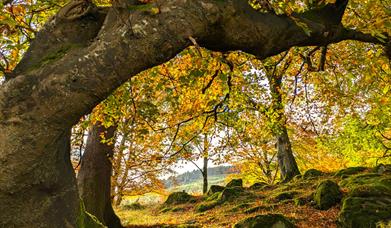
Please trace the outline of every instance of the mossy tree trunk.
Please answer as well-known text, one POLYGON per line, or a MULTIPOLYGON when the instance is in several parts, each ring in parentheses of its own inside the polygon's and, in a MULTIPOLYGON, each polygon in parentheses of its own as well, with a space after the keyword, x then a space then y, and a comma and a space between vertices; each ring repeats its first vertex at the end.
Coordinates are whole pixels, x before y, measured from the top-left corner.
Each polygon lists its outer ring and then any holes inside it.
POLYGON ((111 228, 122 227, 119 219, 114 212, 111 200, 111 183, 112 165, 111 161, 114 153, 114 144, 100 141, 113 139, 116 128, 114 126, 107 128, 97 123, 91 127, 86 146, 82 159, 81 167, 78 174, 77 179, 79 194, 84 203, 86 211, 97 217, 101 222, 111 228))
MULTIPOLYGON (((113 1, 113 7, 101 9, 91 5, 91 1, 71 1, 72 7, 67 6, 47 22, 43 29, 38 33, 20 63, 0 89, 0 227, 33 227, 38 224, 43 227, 76 227, 80 206, 75 176, 69 158, 70 129, 84 115, 88 113, 114 90, 133 75, 169 60, 191 44, 189 37, 195 38, 200 46, 219 51, 241 50, 262 58, 277 54, 294 46, 325 45, 348 39, 384 44, 389 40, 383 42, 370 35, 344 28, 339 20, 322 20, 325 16, 317 11, 308 19, 305 13, 286 16, 257 12, 248 5, 246 1, 238 0, 217 1, 213 0, 170 0, 158 0, 159 13, 152 13, 141 10, 128 10, 132 1, 120 0, 113 1), (312 32, 308 35, 295 21, 301 18, 307 23, 307 27, 312 32)), ((337 0, 335 4, 327 8, 328 11, 335 9, 328 19, 341 18, 348 0, 337 0)))

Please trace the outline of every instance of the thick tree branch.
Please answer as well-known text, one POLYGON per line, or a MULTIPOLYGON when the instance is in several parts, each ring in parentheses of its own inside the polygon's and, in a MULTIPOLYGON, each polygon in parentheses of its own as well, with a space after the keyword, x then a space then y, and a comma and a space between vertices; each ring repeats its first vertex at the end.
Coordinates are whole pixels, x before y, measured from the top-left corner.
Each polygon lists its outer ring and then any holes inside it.
MULTIPOLYGON (((325 45, 347 39, 354 39, 367 42, 382 43, 381 41, 369 35, 343 28, 339 23, 335 25, 325 24, 313 17, 312 21, 308 19, 308 13, 294 15, 295 19, 285 16, 278 16, 272 13, 258 13, 244 1, 237 0, 221 1, 206 0, 202 1, 191 0, 187 1, 176 0, 159 2, 161 12, 155 16, 136 10, 110 10, 103 25, 91 22, 89 18, 102 18, 103 14, 96 11, 71 22, 51 21, 37 36, 26 56, 14 71, 20 77, 7 83, 0 92, 0 97, 7 105, 0 105, 2 111, 21 103, 27 97, 37 106, 45 104, 46 108, 45 112, 34 116, 48 117, 54 122, 57 118, 69 120, 68 126, 75 123, 80 115, 86 113, 115 88, 133 75, 152 66, 165 62, 190 44, 188 37, 195 37, 202 46, 221 51, 242 50, 263 58, 282 52, 293 46, 325 45), (17 87, 25 87, 24 91, 18 95, 19 99, 11 101, 5 98, 10 96, 11 91, 15 91, 17 87), (297 18, 304 21, 310 31, 310 37, 297 23, 297 18), (90 34, 89 39, 80 40, 80 32, 90 34), (72 33, 65 40, 57 35, 65 33, 72 33), (132 20, 132 24, 125 24, 117 18, 132 20), (79 24, 81 32, 68 29, 79 24), (47 55, 46 50, 54 51, 55 56, 47 55), (97 29, 100 29, 99 34, 95 39, 97 29)), ((328 6, 326 15, 320 10, 311 13, 318 12, 322 19, 335 9, 337 13, 341 8, 328 6)), ((11 118, 3 111, 0 116, 3 121, 11 118)), ((29 113, 38 111, 32 107, 29 113)), ((13 117, 22 113, 13 113, 13 117)))

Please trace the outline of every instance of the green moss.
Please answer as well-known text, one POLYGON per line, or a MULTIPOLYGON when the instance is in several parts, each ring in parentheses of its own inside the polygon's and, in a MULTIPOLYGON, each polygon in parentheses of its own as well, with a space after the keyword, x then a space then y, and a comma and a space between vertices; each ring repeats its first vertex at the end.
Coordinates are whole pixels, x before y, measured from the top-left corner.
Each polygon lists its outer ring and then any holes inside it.
POLYGON ((293 199, 298 193, 297 191, 288 191, 284 192, 281 192, 275 193, 268 198, 269 203, 270 202, 274 202, 275 203, 284 201, 293 199))
POLYGON ((219 196, 221 192, 217 192, 205 198, 205 201, 212 201, 218 199, 219 196))
POLYGON ((325 174, 321 171, 314 169, 310 169, 308 170, 303 174, 302 178, 305 179, 309 179, 319 177, 325 174))
POLYGON ((53 62, 60 59, 67 53, 72 49, 79 48, 81 47, 81 45, 73 44, 64 44, 64 45, 49 51, 48 52, 40 61, 35 64, 32 65, 29 69, 29 70, 33 70, 38 68, 42 66, 53 62))
POLYGON ((368 169, 365 167, 351 167, 344 169, 340 170, 336 173, 335 174, 334 176, 339 177, 345 177, 356 174, 363 172, 368 169))
POLYGON ((374 173, 365 173, 367 174, 362 174, 351 176, 341 181, 340 184, 343 187, 345 187, 351 190, 359 186, 365 185, 370 186, 377 186, 382 185, 386 187, 391 189, 391 175, 387 176, 374 173))
POLYGON ((148 11, 155 6, 152 4, 142 4, 140 5, 132 5, 127 8, 130 10, 136 11, 134 10, 143 11, 148 11))
POLYGON ((218 193, 223 191, 225 187, 217 185, 211 185, 210 188, 207 193, 208 196, 213 195, 213 194, 218 193))
POLYGON ((169 205, 173 205, 186 203, 191 202, 194 198, 194 197, 185 192, 175 192, 170 194, 164 204, 169 205))
POLYGON ((339 216, 338 221, 341 227, 352 228, 375 228, 377 223, 383 220, 391 218, 391 198, 387 197, 348 197, 343 201, 343 205, 339 216))
POLYGON ((123 209, 126 210, 141 210, 145 208, 144 206, 137 202, 134 203, 125 205, 123 205, 123 209))
POLYGON ((236 212, 246 208, 248 208, 252 206, 252 203, 242 203, 238 205, 237 205, 234 207, 228 210, 228 212, 236 212))
POLYGON ((226 186, 227 188, 238 187, 243 187, 243 180, 241 179, 232 179, 226 186))
POLYGON ((195 210, 197 211, 195 212, 202 212, 212 209, 221 204, 223 203, 220 201, 214 200, 216 201, 213 201, 202 203, 196 206, 195 210))
POLYGON ((166 213, 171 211, 171 208, 169 207, 165 207, 163 208, 158 212, 162 213, 166 213))
POLYGON ((353 227, 357 228, 372 227, 377 227, 378 223, 391 218, 391 175, 386 175, 386 172, 382 172, 383 176, 377 173, 371 173, 355 175, 341 181, 341 185, 349 189, 348 196, 343 202, 342 208, 338 220, 342 227, 353 227))
POLYGON ((268 228, 272 227, 287 228, 291 228, 295 227, 292 222, 291 222, 286 218, 282 215, 278 214, 268 214, 266 215, 258 215, 253 217, 247 218, 239 222, 232 227, 237 228, 268 228))
POLYGON ((239 197, 245 194, 246 193, 242 187, 227 187, 220 193, 217 199, 219 201, 224 201, 222 202, 235 200, 239 197))
POLYGON ((255 183, 248 188, 251 190, 259 190, 263 188, 268 185, 267 183, 263 182, 258 182, 256 183, 255 183))
POLYGON ((104 228, 107 226, 105 226, 93 215, 89 213, 85 210, 85 208, 84 204, 82 200, 80 200, 80 208, 79 217, 77 222, 78 226, 78 228, 104 228))
POLYGON ((322 210, 326 210, 340 202, 342 198, 342 193, 340 190, 339 186, 334 182, 330 180, 326 180, 326 181, 321 182, 318 186, 314 195, 314 201, 316 202, 316 206, 320 209, 322 210))

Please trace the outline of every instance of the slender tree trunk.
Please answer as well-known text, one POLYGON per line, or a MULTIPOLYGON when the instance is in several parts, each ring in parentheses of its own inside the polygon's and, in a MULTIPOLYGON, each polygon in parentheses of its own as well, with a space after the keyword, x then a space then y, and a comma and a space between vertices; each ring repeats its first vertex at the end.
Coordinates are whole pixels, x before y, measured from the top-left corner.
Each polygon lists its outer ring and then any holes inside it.
POLYGON ((208 158, 209 157, 205 156, 203 158, 203 173, 202 171, 203 179, 203 194, 206 194, 208 190, 208 158))
POLYGON ((272 99, 272 106, 273 114, 270 120, 274 125, 273 129, 273 133, 276 138, 277 144, 277 157, 280 170, 281 179, 283 182, 287 182, 291 180, 295 175, 300 175, 300 172, 293 154, 292 149, 287 130, 285 112, 283 103, 282 98, 281 85, 282 87, 282 75, 270 75, 269 78, 269 83, 272 99), (277 118, 274 117, 277 116, 277 118))
POLYGON ((206 194, 208 190, 208 168, 209 150, 209 146, 208 137, 207 133, 204 134, 203 149, 203 169, 201 173, 202 173, 203 177, 203 194, 206 194))
POLYGON ((123 167, 122 161, 124 156, 125 144, 127 136, 127 134, 123 134, 121 141, 118 147, 117 146, 117 150, 113 159, 113 171, 111 189, 112 187, 111 193, 112 203, 117 206, 121 203, 117 203, 121 201, 120 199, 121 185, 120 187, 122 169, 123 167))
POLYGON ((96 123, 90 130, 79 173, 77 179, 80 196, 85 205, 86 211, 96 216, 104 224, 111 228, 122 227, 119 219, 114 213, 111 202, 111 183, 112 165, 111 161, 113 154, 114 144, 101 143, 102 137, 100 136, 104 135, 104 139, 113 139, 116 128, 112 127, 106 128, 96 123))

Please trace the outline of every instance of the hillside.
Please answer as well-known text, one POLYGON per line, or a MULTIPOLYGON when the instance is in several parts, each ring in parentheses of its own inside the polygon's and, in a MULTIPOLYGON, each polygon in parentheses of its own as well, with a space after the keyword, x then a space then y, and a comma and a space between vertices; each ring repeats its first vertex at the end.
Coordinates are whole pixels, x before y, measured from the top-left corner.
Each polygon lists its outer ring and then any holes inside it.
MULTIPOLYGON (((177 191, 185 191, 189 193, 202 193, 202 176, 200 170, 192 170, 194 171, 189 171, 179 175, 170 177, 164 180, 163 182, 165 186, 170 192, 177 191)), ((219 166, 215 167, 208 168, 208 179, 209 185, 219 185, 224 184, 225 178, 230 174, 237 173, 233 166, 219 166)))
POLYGON ((235 227, 272 227, 276 223, 285 225, 279 227, 343 227, 349 228, 390 227, 391 215, 391 165, 381 165, 374 168, 352 167, 333 173, 325 173, 315 170, 309 170, 301 176, 286 184, 281 183, 272 186, 260 183, 244 188, 240 180, 233 180, 225 187, 212 187, 206 196, 192 196, 182 192, 171 194, 164 204, 146 207, 137 207, 125 206, 117 211, 124 225, 128 227, 231 227, 236 223, 235 227))

